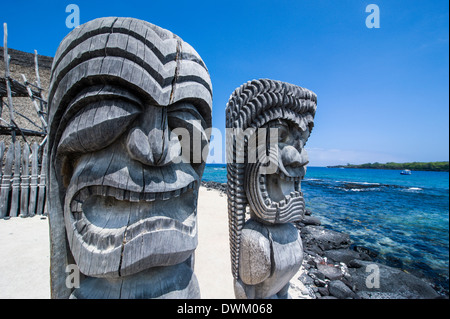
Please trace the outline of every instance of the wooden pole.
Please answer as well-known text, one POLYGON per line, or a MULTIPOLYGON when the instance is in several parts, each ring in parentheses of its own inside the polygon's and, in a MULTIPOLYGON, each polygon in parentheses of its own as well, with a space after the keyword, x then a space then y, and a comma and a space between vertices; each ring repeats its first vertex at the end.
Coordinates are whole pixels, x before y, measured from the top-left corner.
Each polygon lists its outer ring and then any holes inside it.
MULTIPOLYGON (((10 119, 11 127, 13 127, 14 119, 14 113, 13 106, 11 89, 10 84, 9 60, 9 58, 7 44, 7 39, 8 35, 7 28, 7 23, 4 23, 4 51, 5 73, 5 78, 7 90, 8 99, 8 103, 10 111, 10 119)), ((12 131, 11 134, 12 139, 12 143, 15 143, 16 137, 15 131, 12 131)))
POLYGON ((44 150, 42 158, 42 162, 39 181, 38 188, 37 212, 37 214, 42 215, 44 215, 46 210, 45 211, 45 207, 46 199, 45 201, 46 193, 46 184, 47 162, 47 155, 45 150, 44 150))
POLYGON ((19 141, 14 142, 14 172, 12 180, 12 186, 10 216, 13 217, 17 217, 19 212, 20 198, 20 188, 21 166, 21 146, 19 141))
POLYGON ((0 141, 0 180, 2 179, 3 175, 3 154, 4 156, 5 145, 4 141, 0 141))
POLYGON ((44 118, 42 114, 42 112, 36 101, 34 97, 31 89, 28 84, 28 82, 24 74, 21 74, 29 96, 32 101, 36 111, 43 125, 42 128, 44 132, 45 133, 46 133, 47 127, 47 123, 44 118))
POLYGON ((10 193, 11 187, 12 170, 14 158, 14 144, 10 144, 6 155, 5 162, 1 184, 0 189, 0 218, 6 217, 8 214, 10 193))
POLYGON ((21 188, 20 197, 20 217, 27 217, 28 215, 29 194, 30 186, 29 164, 29 160, 30 150, 27 144, 25 144, 23 150, 22 158, 21 163, 21 167, 20 190, 21 188))
POLYGON ((35 141, 32 146, 32 164, 30 184, 30 192, 28 210, 28 216, 33 217, 36 213, 37 200, 38 182, 38 149, 39 149, 38 145, 35 141))
MULTIPOLYGON (((38 85, 40 96, 41 94, 41 99, 39 99, 40 105, 40 109, 41 113, 40 115, 47 111, 45 110, 44 109, 44 105, 43 100, 45 100, 45 99, 41 85, 38 62, 38 54, 36 49, 35 51, 35 65, 36 81, 37 87, 38 85)), ((47 131, 47 127, 45 127, 45 131, 47 131)), ((47 120, 47 118, 44 119, 47 120)))
POLYGON ((36 79, 36 83, 39 88, 41 88, 40 76, 39 74, 38 59, 38 55, 37 50, 34 50, 35 54, 34 57, 35 67, 36 79))

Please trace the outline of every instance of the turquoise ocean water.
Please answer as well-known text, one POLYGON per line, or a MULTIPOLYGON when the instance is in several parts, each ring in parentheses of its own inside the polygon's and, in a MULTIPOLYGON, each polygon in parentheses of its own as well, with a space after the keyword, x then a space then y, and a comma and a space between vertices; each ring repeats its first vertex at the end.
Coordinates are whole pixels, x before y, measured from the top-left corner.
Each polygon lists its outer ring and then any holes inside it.
MULTIPOLYGON (((308 167, 307 174, 301 184, 307 207, 318 217, 326 227, 350 234, 355 246, 363 246, 377 253, 376 261, 401 268, 416 275, 428 278, 441 290, 448 294, 449 262, 449 172, 435 172, 413 171, 411 175, 401 175, 400 171, 392 170, 326 168, 322 167, 308 167)), ((226 164, 208 164, 205 170, 202 180, 226 183, 226 164)))

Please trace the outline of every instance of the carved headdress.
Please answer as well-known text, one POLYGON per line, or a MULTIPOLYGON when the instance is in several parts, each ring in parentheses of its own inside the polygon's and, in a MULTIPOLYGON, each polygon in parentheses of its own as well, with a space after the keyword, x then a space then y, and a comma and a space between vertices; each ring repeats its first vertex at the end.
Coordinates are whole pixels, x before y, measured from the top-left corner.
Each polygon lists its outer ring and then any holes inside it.
POLYGON ((227 157, 228 201, 230 247, 233 276, 237 279, 239 275, 239 249, 241 232, 244 225, 247 206, 250 205, 251 213, 265 223, 282 223, 296 220, 303 214, 304 206, 303 198, 299 188, 299 183, 304 174, 304 166, 307 162, 306 153, 302 152, 303 147, 314 125, 313 121, 316 109, 317 95, 311 91, 288 83, 265 79, 260 79, 247 82, 235 90, 229 100, 226 110, 226 129, 239 129, 233 133, 245 131, 249 128, 258 129, 264 127, 270 127, 271 123, 284 122, 303 134, 302 144, 295 148, 291 146, 287 147, 279 155, 275 152, 276 158, 270 160, 278 165, 277 173, 284 179, 296 185, 292 190, 291 194, 285 198, 283 192, 279 192, 278 198, 271 199, 269 195, 264 175, 259 175, 258 170, 260 163, 249 163, 248 158, 253 151, 247 147, 252 137, 240 138, 233 134, 227 135, 227 157), (290 157, 291 163, 295 159, 296 165, 292 169, 283 164, 283 160, 290 157), (244 154, 244 161, 240 162, 238 158, 244 154))

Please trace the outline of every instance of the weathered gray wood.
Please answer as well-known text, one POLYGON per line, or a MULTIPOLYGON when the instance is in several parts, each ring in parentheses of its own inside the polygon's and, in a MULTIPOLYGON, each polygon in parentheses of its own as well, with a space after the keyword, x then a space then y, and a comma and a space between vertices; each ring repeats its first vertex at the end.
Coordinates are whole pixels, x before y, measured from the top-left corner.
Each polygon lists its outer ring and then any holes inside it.
POLYGON ((48 125, 41 112, 40 106, 38 104, 33 94, 25 75, 23 74, 21 74, 27 89, 28 94, 33 103, 33 104, 38 115, 42 123, 42 127, 41 127, 44 132, 46 132, 46 129, 48 125))
POLYGON ((227 159, 228 199, 230 250, 236 298, 286 298, 290 279, 300 267, 303 257, 302 242, 297 230, 291 223, 300 220, 304 214, 304 201, 299 184, 305 173, 305 166, 308 162, 303 147, 312 129, 317 97, 313 92, 287 83, 265 79, 248 81, 233 92, 226 108, 226 128, 237 133, 227 135, 227 151, 229 155, 227 159), (253 134, 250 130, 247 138, 240 138, 239 132, 255 129, 253 134), (246 222, 247 205, 249 209, 250 216, 246 222), (266 137, 260 142, 259 136, 266 137))
POLYGON ((12 188, 10 216, 16 218, 19 212, 20 192, 20 187, 21 173, 20 169, 21 165, 21 146, 19 141, 14 142, 14 173, 12 181, 12 188))
MULTIPOLYGON (((9 213, 8 209, 9 207, 9 200, 11 185, 12 172, 12 168, 14 157, 14 144, 11 144, 6 154, 4 163, 5 163, 2 176, 0 190, 0 218, 6 217, 9 213)), ((2 144, 4 147, 4 143, 2 140, 2 144)), ((3 161, 2 163, 3 167, 3 161)))
POLYGON ((75 291, 70 297, 74 299, 188 299, 200 299, 200 293, 197 279, 191 267, 185 262, 173 266, 161 267, 152 271, 145 271, 140 273, 135 276, 126 277, 116 280, 88 278, 83 286, 75 291), (148 289, 149 286, 155 289, 148 289))
MULTIPOLYGON (((10 112, 10 124, 13 128, 15 122, 14 121, 14 109, 10 84, 10 79, 9 60, 8 49, 7 40, 8 36, 7 23, 4 23, 4 54, 5 72, 5 76, 7 91, 8 104, 10 112)), ((14 143, 16 135, 15 130, 11 131, 12 143, 14 143)))
POLYGON ((209 74, 200 57, 189 45, 170 32, 145 22, 130 18, 106 18, 92 21, 74 30, 63 40, 55 56, 49 93, 48 178, 48 196, 51 245, 52 296, 60 298, 74 297, 81 298, 160 298, 199 298, 198 284, 192 269, 193 253, 197 245, 196 204, 204 163, 175 163, 174 159, 179 154, 180 144, 169 123, 170 109, 176 101, 183 100, 189 107, 178 109, 177 120, 192 129, 186 122, 194 117, 202 124, 195 128, 203 137, 211 119, 211 91, 209 74), (73 292, 65 287, 65 265, 74 261, 84 275, 81 287, 73 292), (190 117, 181 114, 190 108, 190 117))
MULTIPOLYGON (((3 179, 3 157, 5 148, 5 144, 4 141, 1 141, 0 144, 0 183, 2 183, 3 179)), ((0 206, 0 218, 3 217, 4 217, 2 213, 2 206, 0 206)), ((0 188, 0 201, 2 201, 1 192, 1 185, 0 188)), ((5 202, 7 205, 7 200, 5 202)), ((8 188, 9 190, 9 187, 8 188)))
POLYGON ((46 152, 44 152, 42 158, 42 162, 40 174, 39 178, 38 191, 37 203, 36 214, 41 215, 45 214, 46 210, 43 208, 45 208, 46 198, 46 185, 47 163, 47 156, 46 152))
POLYGON ((28 145, 29 144, 25 144, 23 150, 22 158, 21 177, 21 182, 20 189, 21 187, 20 199, 20 217, 28 217, 28 209, 29 197, 30 185, 29 162, 29 155, 30 151, 28 145))
POLYGON ((32 152, 31 157, 32 165, 31 172, 29 197, 28 212, 28 216, 31 217, 35 215, 36 213, 37 199, 38 177, 38 152, 39 148, 37 143, 35 142, 32 146, 32 152))
POLYGON ((34 50, 34 57, 35 67, 36 83, 39 88, 41 87, 40 75, 39 72, 38 59, 38 55, 37 50, 34 50))
POLYGON ((0 181, 3 174, 3 157, 5 148, 5 144, 4 141, 1 141, 0 144, 0 181))
MULTIPOLYGON (((46 116, 41 113, 46 113, 46 99, 44 95, 43 91, 41 88, 41 83, 39 71, 38 54, 36 49, 35 51, 34 59, 35 65, 35 66, 36 83, 39 89, 39 93, 40 93, 42 98, 39 98, 40 112, 38 113, 43 116, 45 121, 47 122, 46 116)), ((44 129, 45 132, 47 132, 47 124, 44 129)))

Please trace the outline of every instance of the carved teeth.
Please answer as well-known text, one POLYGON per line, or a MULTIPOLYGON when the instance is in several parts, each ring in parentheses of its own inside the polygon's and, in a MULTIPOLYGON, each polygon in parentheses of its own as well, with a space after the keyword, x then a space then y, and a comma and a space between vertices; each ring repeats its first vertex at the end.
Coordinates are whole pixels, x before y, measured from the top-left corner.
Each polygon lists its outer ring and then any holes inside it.
POLYGON ((82 203, 77 201, 72 201, 71 206, 71 211, 76 213, 81 212, 82 212, 82 203))
POLYGON ((142 193, 106 186, 90 186, 82 188, 72 199, 70 206, 72 212, 82 212, 81 206, 83 202, 91 196, 105 196, 112 197, 118 200, 122 201, 137 202, 142 201, 151 202, 157 200, 167 200, 171 198, 178 197, 191 189, 195 189, 197 184, 195 181, 180 189, 175 189, 177 190, 158 193, 142 193))
POLYGON ((122 200, 124 199, 124 195, 125 191, 124 190, 120 190, 116 192, 114 197, 118 200, 122 200))
POLYGON ((118 200, 123 200, 124 196, 124 194, 125 190, 109 188, 107 188, 106 191, 107 196, 113 197, 118 200))
POLYGON ((81 213, 76 213, 78 214, 74 214, 76 220, 75 226, 77 230, 78 233, 82 236, 83 236, 87 229, 87 225, 85 219, 84 220, 81 216, 81 213))
POLYGON ((143 199, 144 200, 148 202, 150 202, 155 201, 156 197, 156 194, 154 193, 149 193, 145 194, 145 195, 143 199))
POLYGON ((261 189, 261 193, 264 199, 268 198, 269 196, 269 195, 266 189, 264 188, 265 189, 261 189))
POLYGON ((83 201, 90 196, 91 193, 90 192, 88 189, 89 188, 85 188, 80 191, 78 196, 76 197, 81 201, 83 201))
POLYGON ((124 191, 124 196, 123 200, 126 201, 130 201, 130 192, 128 191, 124 191))
POLYGON ((179 189, 176 190, 171 193, 173 193, 173 197, 179 197, 181 193, 181 190, 179 189))
POLYGON ((132 202, 139 202, 140 200, 140 194, 135 192, 130 191, 129 194, 129 201, 132 202))
POLYGON ((289 176, 285 174, 281 171, 277 171, 279 172, 277 173, 280 178, 287 181, 292 181, 297 182, 301 181, 302 178, 299 176, 289 176))

